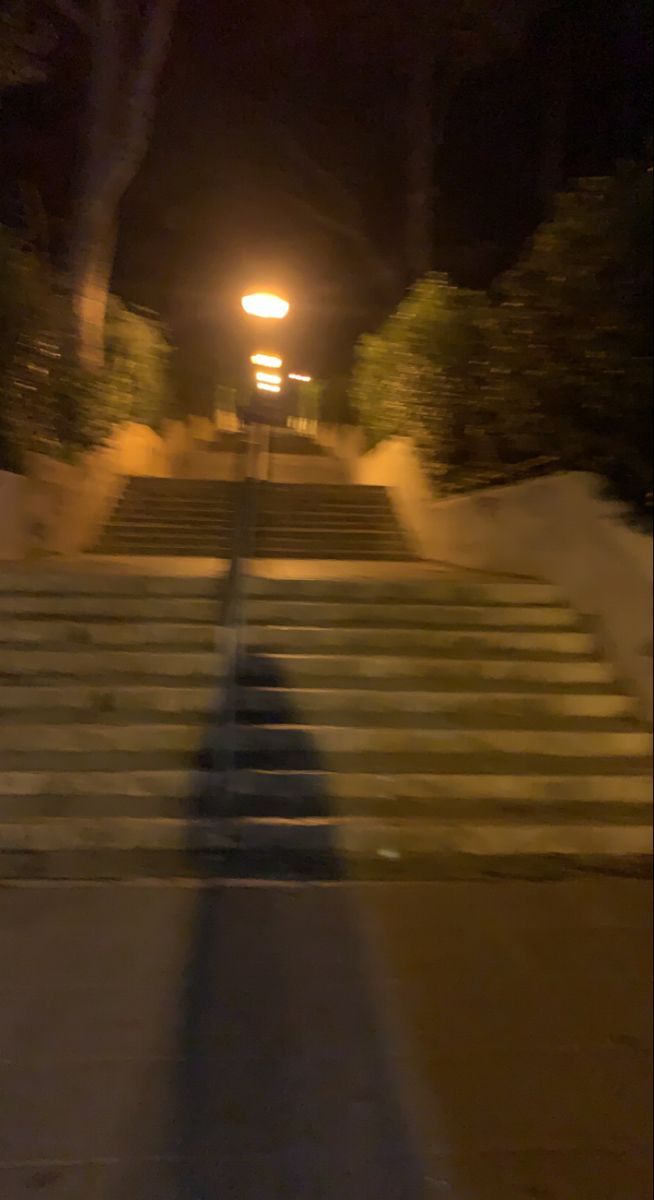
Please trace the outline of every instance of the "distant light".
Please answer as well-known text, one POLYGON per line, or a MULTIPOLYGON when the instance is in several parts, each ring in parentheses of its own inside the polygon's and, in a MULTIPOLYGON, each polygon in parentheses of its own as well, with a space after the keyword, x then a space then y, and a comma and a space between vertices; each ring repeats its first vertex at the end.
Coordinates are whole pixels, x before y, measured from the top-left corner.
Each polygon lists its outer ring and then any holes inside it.
POLYGON ((272 384, 282 384, 282 376, 262 371, 258 371, 256 374, 256 380, 260 382, 272 384))
POLYGON ((258 382, 256 386, 258 390, 273 393, 280 393, 281 389, 279 385, 262 382, 258 382))
POLYGON ((287 377, 291 380, 308 383, 312 381, 312 377, 296 374, 291 374, 287 377))
POLYGON ((281 368, 283 361, 282 359, 273 355, 262 354, 258 353, 251 356, 250 361, 253 365, 271 368, 281 368))
POLYGON ((278 296, 268 293, 256 293, 242 297, 241 303, 244 310, 248 315, 270 319, 283 319, 288 314, 290 306, 288 301, 278 296))

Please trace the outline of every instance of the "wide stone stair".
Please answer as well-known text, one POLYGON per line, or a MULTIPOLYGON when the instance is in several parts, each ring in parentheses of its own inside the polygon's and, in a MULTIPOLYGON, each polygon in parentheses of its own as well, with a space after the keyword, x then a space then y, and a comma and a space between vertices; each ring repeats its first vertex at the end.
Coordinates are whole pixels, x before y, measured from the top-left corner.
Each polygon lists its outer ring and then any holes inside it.
MULTIPOLYGON (((385 488, 340 484, 302 484, 256 483, 256 523, 253 548, 253 557, 396 561, 414 558, 398 525, 385 488)), ((206 480, 182 480, 151 477, 131 477, 96 545, 92 549, 93 554, 224 558, 230 555, 235 514, 243 496, 241 484, 206 480)))
POLYGON ((633 700, 617 685, 611 669, 600 657, 592 634, 547 584, 443 573, 426 581, 249 580, 244 656, 240 666, 232 816, 249 825, 248 839, 285 851, 313 849, 341 864, 380 859, 397 864, 486 858, 494 861, 563 856, 596 859, 649 855, 651 848, 651 733, 637 718, 633 700))
POLYGON ((263 558, 296 558, 370 561, 406 561, 414 557, 394 514, 387 490, 381 487, 341 484, 301 484, 259 483, 257 487, 255 545, 255 556, 263 558))
POLYGON ((214 577, 174 577, 87 571, 58 571, 54 568, 11 573, 0 578, 0 873, 7 875, 69 875, 114 872, 113 856, 128 852, 185 850, 194 830, 193 788, 207 738, 213 737, 222 694, 223 650, 219 616, 223 583, 214 577))
POLYGON ((232 482, 207 479, 174 479, 150 476, 130 477, 122 494, 96 544, 91 549, 93 553, 114 556, 229 557, 232 546, 232 532, 239 492, 238 485, 232 482))
POLYGON ((0 581, 0 871, 5 875, 219 872, 252 873, 445 872, 531 863, 643 863, 651 850, 651 733, 599 654, 593 636, 547 584, 435 571, 424 578, 295 580, 249 576, 232 713, 224 704, 225 634, 219 624, 221 584, 212 578, 127 575, 50 569, 8 573, 0 581))

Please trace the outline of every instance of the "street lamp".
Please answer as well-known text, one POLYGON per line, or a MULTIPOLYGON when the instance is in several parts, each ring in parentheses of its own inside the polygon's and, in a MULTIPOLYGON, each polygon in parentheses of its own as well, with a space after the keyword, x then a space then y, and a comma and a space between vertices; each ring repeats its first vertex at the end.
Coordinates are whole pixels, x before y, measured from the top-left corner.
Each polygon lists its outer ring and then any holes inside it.
POLYGON ((254 293, 242 297, 241 302, 242 308, 248 315, 265 319, 272 319, 279 320, 285 318, 289 312, 290 306, 288 301, 271 293, 254 293))
POLYGON ((277 369, 282 367, 283 363, 282 359, 276 356, 267 354, 258 353, 251 356, 250 361, 253 365, 261 367, 277 369))
POLYGON ((277 384, 281 385, 282 381, 282 377, 280 375, 262 371, 256 371, 256 381, 271 384, 277 384))
POLYGON ((277 394, 281 392, 281 386, 278 384, 274 384, 258 381, 256 384, 257 389, 260 391, 277 394))
POLYGON ((308 383, 312 381, 312 377, 304 375, 296 374, 289 374, 288 378, 293 381, 308 383))

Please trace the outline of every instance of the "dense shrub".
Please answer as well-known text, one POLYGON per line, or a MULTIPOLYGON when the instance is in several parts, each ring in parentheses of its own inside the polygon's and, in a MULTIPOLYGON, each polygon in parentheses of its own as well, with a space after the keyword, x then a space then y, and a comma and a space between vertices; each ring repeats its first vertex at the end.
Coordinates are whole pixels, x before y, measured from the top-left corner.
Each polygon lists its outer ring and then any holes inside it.
POLYGON ((33 255, 23 250, 9 232, 0 229, 0 469, 21 470, 26 450, 37 450, 63 458, 104 443, 117 423, 128 419, 156 426, 168 409, 168 347, 160 325, 154 319, 127 309, 117 297, 111 297, 107 313, 105 367, 94 375, 78 367, 71 342, 68 297, 62 283, 33 255))
POLYGON ((414 436, 431 476, 443 491, 474 487, 554 467, 591 470, 603 474, 624 498, 642 507, 651 488, 651 174, 625 167, 614 179, 586 180, 559 199, 553 217, 541 226, 524 255, 488 295, 455 288, 443 276, 431 275, 417 284, 378 333, 360 340, 351 397, 372 442, 393 433, 414 436))

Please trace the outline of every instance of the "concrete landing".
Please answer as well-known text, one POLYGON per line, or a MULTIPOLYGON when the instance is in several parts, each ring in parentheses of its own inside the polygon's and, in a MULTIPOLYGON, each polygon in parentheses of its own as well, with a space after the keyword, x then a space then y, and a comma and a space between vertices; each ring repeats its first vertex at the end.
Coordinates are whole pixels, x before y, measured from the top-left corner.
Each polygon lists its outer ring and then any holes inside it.
POLYGON ((619 880, 401 885, 206 886, 35 886, 0 889, 0 1194, 4 1200, 359 1200, 647 1200, 651 1194, 651 920, 649 884, 619 880))

